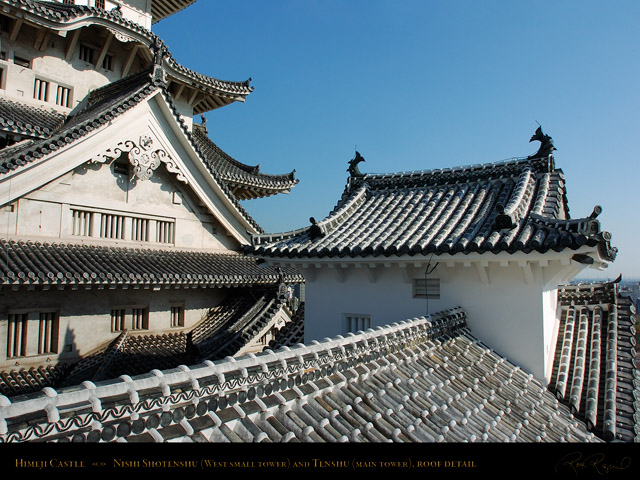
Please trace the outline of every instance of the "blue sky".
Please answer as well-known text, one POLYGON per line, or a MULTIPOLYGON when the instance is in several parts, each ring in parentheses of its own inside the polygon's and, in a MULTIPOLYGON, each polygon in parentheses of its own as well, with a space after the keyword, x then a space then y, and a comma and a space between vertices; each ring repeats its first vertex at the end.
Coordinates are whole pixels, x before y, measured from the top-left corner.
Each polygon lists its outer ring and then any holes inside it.
POLYGON ((640 103, 640 1, 541 1, 285 0, 246 0, 240 3, 202 0, 153 27, 180 63, 201 73, 225 80, 251 80, 255 89, 244 104, 237 103, 206 114, 210 137, 225 151, 243 163, 260 164, 265 173, 284 173, 295 169, 300 182, 290 194, 246 202, 245 207, 269 233, 307 226, 309 217, 324 218, 338 201, 347 180, 347 163, 357 149, 366 159, 360 170, 373 173, 428 169, 498 161, 535 153, 539 144, 527 142, 539 124, 554 139, 556 164, 565 172, 571 217, 587 217, 597 204, 602 206, 601 227, 613 234, 612 243, 621 250, 616 261, 603 276, 640 277, 638 194, 640 103))

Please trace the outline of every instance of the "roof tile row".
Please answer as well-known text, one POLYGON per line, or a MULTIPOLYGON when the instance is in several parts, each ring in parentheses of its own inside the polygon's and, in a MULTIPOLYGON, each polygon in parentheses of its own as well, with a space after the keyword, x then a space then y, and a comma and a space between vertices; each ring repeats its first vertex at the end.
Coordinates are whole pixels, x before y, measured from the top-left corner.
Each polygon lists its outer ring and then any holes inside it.
POLYGON ((488 349, 468 333, 465 313, 458 308, 426 318, 416 319, 391 326, 309 345, 162 372, 157 371, 135 378, 126 377, 104 384, 85 383, 80 389, 43 392, 14 403, 0 398, 0 441, 11 442, 35 440, 62 441, 154 441, 279 442, 283 441, 324 442, 356 441, 445 442, 473 442, 598 441, 555 397, 529 375, 488 349), (86 402, 88 410, 67 420, 62 416, 71 403, 77 412, 86 402), (126 412, 136 412, 135 418, 126 412))
MULTIPOLYGON (((221 286, 239 286, 263 284, 274 284, 280 282, 280 272, 272 267, 260 268, 254 258, 234 253, 215 253, 194 251, 138 249, 89 245, 46 243, 0 239, 0 254, 1 262, 0 279, 3 285, 17 286, 28 285, 56 286, 75 285, 133 285, 196 286, 210 287, 221 286)), ((287 268, 283 272, 285 281, 298 282, 302 278, 298 272, 287 268)))
POLYGON ((554 168, 553 158, 526 159, 476 166, 420 172, 351 176, 339 204, 328 217, 308 228, 280 235, 255 235, 249 251, 257 255, 288 258, 393 256, 456 253, 559 251, 569 248, 575 250, 585 245, 598 248, 604 258, 612 260, 618 251, 609 245, 610 235, 601 231, 595 216, 574 221, 568 219, 561 171, 554 168))

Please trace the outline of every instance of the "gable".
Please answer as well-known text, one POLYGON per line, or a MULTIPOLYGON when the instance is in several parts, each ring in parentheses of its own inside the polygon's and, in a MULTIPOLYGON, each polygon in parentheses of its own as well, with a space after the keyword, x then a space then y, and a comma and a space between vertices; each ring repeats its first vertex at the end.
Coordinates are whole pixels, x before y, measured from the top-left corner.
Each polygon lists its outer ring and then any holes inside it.
MULTIPOLYGON (((109 165, 117 159, 128 159, 138 184, 144 184, 160 172, 165 172, 167 181, 180 185, 179 191, 192 198, 197 210, 201 207, 220 224, 236 244, 248 244, 248 232, 256 232, 258 228, 232 197, 207 168, 195 150, 183 125, 179 124, 174 112, 159 89, 145 100, 116 117, 111 116, 96 130, 89 130, 78 133, 81 129, 77 128, 64 138, 68 145, 58 141, 61 148, 50 149, 28 163, 23 162, 20 167, 7 173, 0 178, 0 196, 3 200, 3 205, 9 204, 71 172, 79 173, 79 166, 90 170, 101 164, 109 165)), ((137 191, 141 192, 139 202, 145 202, 142 188, 137 191)), ((115 190, 109 194, 118 196, 115 190)))
POLYGON ((237 250, 240 244, 229 236, 229 232, 207 211, 186 184, 177 180, 174 175, 161 164, 150 178, 142 180, 133 174, 134 169, 127 159, 122 156, 103 163, 86 162, 67 173, 19 199, 14 205, 12 214, 16 217, 10 233, 22 237, 51 237, 85 242, 93 240, 100 241, 134 242, 146 247, 157 245, 214 250, 237 250))

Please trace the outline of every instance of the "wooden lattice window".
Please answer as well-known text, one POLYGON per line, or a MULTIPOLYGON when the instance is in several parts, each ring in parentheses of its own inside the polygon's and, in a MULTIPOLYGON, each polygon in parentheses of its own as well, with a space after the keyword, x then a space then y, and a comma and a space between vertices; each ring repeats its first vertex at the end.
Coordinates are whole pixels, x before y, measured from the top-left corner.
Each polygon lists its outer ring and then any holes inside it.
POLYGON ((126 309, 111 309, 111 332, 119 332, 123 331, 126 327, 125 323, 126 317, 126 309))
POLYGON ((42 101, 48 101, 49 91, 49 82, 38 78, 36 78, 34 82, 34 89, 33 98, 42 101))
POLYGON ((371 315, 367 314, 348 314, 344 316, 344 329, 345 333, 355 333, 359 331, 364 331, 371 328, 371 315))
POLYGON ((71 103, 71 90, 70 88, 59 85, 57 88, 56 100, 56 104, 63 107, 70 107, 71 103))
POLYGON ((57 311, 40 311, 42 312, 10 313, 8 317, 7 348, 7 358, 24 357, 30 355, 42 355, 58 352, 59 324, 59 319, 57 311))
POLYGON ((185 312, 184 305, 172 305, 171 308, 171 327, 184 327, 184 314, 185 312))
POLYGON ((27 355, 28 323, 28 313, 23 313, 21 314, 9 314, 8 323, 7 348, 7 358, 22 357, 27 355))
POLYGON ((413 297, 417 298, 440 299, 440 278, 418 278, 413 280, 413 297))

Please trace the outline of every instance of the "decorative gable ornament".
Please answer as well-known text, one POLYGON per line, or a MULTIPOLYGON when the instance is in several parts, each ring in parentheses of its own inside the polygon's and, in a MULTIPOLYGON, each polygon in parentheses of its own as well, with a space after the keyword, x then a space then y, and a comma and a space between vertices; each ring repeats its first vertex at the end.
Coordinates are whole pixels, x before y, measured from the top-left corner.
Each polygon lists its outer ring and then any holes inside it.
POLYGON ((154 147, 154 139, 147 135, 142 135, 137 142, 130 140, 118 143, 115 147, 110 148, 92 158, 91 163, 101 163, 110 162, 126 153, 129 161, 133 167, 134 173, 137 178, 142 181, 150 179, 157 168, 163 163, 169 172, 174 173, 179 181, 187 184, 188 182, 181 170, 176 163, 164 149, 154 147))

